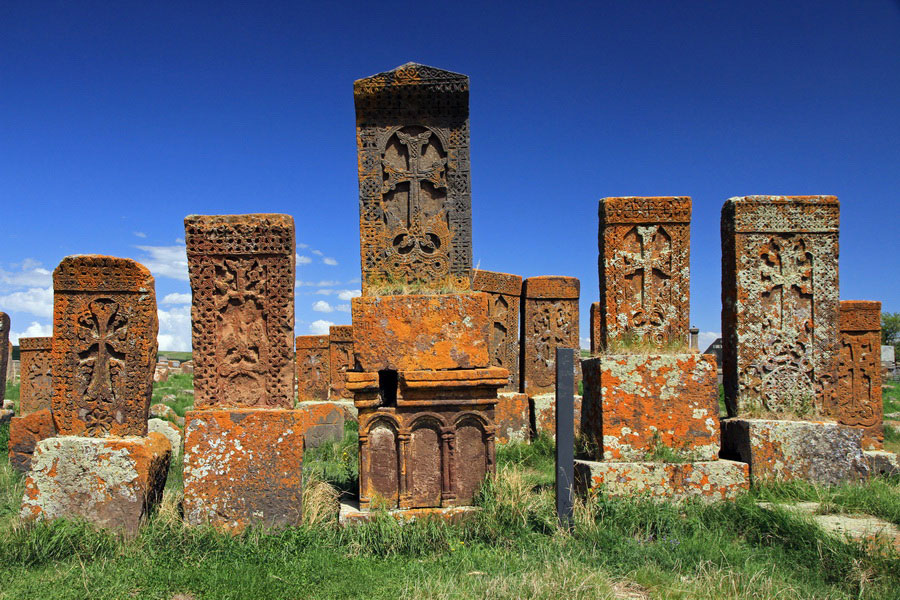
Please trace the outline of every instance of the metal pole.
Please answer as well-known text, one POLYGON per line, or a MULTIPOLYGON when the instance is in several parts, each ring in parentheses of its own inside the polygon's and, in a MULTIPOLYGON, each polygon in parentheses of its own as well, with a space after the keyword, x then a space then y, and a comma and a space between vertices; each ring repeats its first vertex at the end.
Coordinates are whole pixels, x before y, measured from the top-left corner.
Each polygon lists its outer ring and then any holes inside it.
POLYGON ((567 348, 556 348, 556 405, 555 409, 556 443, 556 507, 560 526, 571 527, 573 511, 574 457, 574 371, 575 349, 567 348))

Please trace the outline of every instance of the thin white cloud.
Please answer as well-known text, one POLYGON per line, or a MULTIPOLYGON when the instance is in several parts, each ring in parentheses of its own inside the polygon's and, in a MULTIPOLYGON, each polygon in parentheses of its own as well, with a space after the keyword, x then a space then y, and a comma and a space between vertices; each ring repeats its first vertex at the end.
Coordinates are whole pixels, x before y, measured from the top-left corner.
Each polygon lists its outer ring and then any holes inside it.
POLYGON ((191 304, 192 300, 192 293, 170 293, 163 298, 161 302, 163 304, 191 304))
POLYGON ((18 345, 20 338, 25 337, 48 337, 52 336, 52 324, 42 324, 36 321, 32 321, 28 327, 22 332, 10 332, 10 342, 14 345, 18 345))
POLYGON ((297 280, 295 287, 332 287, 340 285, 342 283, 340 281, 330 280, 321 280, 317 282, 297 280))
POLYGON ((318 312, 329 313, 334 311, 334 309, 328 302, 323 300, 315 301, 312 306, 312 310, 318 312))
POLYGON ((346 289, 348 290, 343 290, 339 291, 337 295, 340 300, 348 301, 353 298, 361 296, 361 289, 356 289, 352 290, 346 289))
POLYGON ((721 337, 721 332, 703 331, 699 333, 698 342, 699 350, 702 352, 706 350, 715 340, 721 337))
POLYGON ((296 245, 297 248, 304 249, 309 248, 309 245, 304 243, 298 242, 296 245))
POLYGON ((18 291, 6 295, 0 296, 0 306, 7 312, 13 311, 26 313, 40 317, 51 318, 53 311, 53 292, 51 287, 44 288, 30 288, 24 291, 18 291))
POLYGON ((147 236, 147 234, 143 232, 138 231, 134 231, 133 234, 134 235, 139 238, 146 238, 147 236))
POLYGON ((314 321, 310 324, 309 329, 310 334, 315 335, 328 335, 330 327, 336 323, 321 319, 318 320, 314 321))
POLYGON ((167 310, 158 309, 159 329, 158 340, 159 350, 178 351, 191 351, 191 306, 177 306, 167 310))
POLYGON ((332 266, 337 266, 339 262, 335 259, 331 257, 324 257, 322 261, 325 265, 332 266))
POLYGON ((349 304, 339 304, 334 307, 335 310, 343 312, 351 312, 351 305, 349 304))
POLYGON ((590 338, 585 337, 581 337, 583 338, 580 338, 580 343, 581 349, 584 349, 589 350, 590 348, 590 338))
POLYGON ((313 262, 313 259, 310 257, 297 254, 296 259, 297 264, 309 264, 313 262))
POLYGON ((321 251, 316 249, 312 249, 311 252, 316 255, 318 256, 322 256, 325 254, 321 251))
POLYGON ((331 289, 319 289, 314 292, 315 295, 329 295, 333 294, 337 292, 337 290, 331 289))
POLYGON ((19 270, 10 272, 0 268, 0 283, 13 289, 17 288, 32 287, 44 287, 52 285, 52 272, 42 266, 40 262, 34 259, 26 258, 22 263, 14 266, 19 267, 19 270))
POLYGON ((185 245, 176 245, 172 246, 135 246, 146 254, 137 260, 148 268, 155 277, 162 276, 184 281, 188 281, 188 267, 185 245))

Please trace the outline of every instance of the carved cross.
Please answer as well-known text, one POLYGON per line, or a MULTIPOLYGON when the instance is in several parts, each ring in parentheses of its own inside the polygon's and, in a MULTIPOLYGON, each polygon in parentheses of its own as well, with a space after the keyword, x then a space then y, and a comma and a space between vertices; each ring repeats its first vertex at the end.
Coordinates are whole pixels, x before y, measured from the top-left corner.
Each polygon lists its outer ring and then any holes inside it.
POLYGON ((50 389, 51 381, 49 358, 45 352, 40 352, 34 359, 30 366, 29 372, 29 376, 34 387, 40 389, 50 389))
POLYGON ((812 296, 812 257, 806 250, 802 240, 784 243, 774 239, 760 254, 763 260, 760 271, 762 281, 765 286, 765 295, 777 293, 779 329, 784 330, 786 315, 797 315, 803 303, 800 299, 801 295, 812 296), (797 291, 797 295, 789 293, 792 289, 797 291))
MULTIPOLYGON (((658 248, 654 247, 653 243, 659 231, 659 226, 653 226, 640 226, 636 227, 640 247, 639 252, 624 253, 625 277, 631 277, 640 273, 641 279, 640 306, 643 311, 635 311, 644 315, 644 320, 636 325, 646 324, 645 312, 653 308, 650 295, 654 272, 663 279, 671 279, 670 267, 672 250, 669 244, 662 245, 658 248)), ((636 314, 634 320, 637 321, 641 319, 642 315, 636 314)))
POLYGON ((111 376, 111 366, 123 367, 125 360, 125 343, 127 332, 127 319, 119 313, 119 304, 110 299, 100 298, 90 302, 88 309, 79 319, 80 330, 78 336, 83 348, 79 353, 80 362, 90 373, 90 379, 84 393, 84 399, 98 403, 88 416, 88 430, 107 430, 112 417, 111 412, 100 405, 109 404, 115 401, 115 391, 111 376))
POLYGON ((857 336, 845 336, 843 340, 845 355, 842 362, 843 375, 849 378, 849 385, 845 388, 849 395, 846 404, 857 422, 851 424, 868 424, 873 415, 872 407, 868 404, 871 399, 871 368, 878 368, 878 365, 872 365, 873 348, 870 340, 857 336))

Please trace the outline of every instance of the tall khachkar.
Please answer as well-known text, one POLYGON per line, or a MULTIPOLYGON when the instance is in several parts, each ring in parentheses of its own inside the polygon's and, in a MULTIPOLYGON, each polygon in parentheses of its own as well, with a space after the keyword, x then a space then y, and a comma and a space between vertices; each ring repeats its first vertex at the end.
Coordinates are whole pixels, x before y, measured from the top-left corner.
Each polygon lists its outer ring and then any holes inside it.
POLYGON ((519 391, 519 331, 520 303, 522 287, 522 276, 482 270, 474 270, 472 286, 473 290, 485 292, 490 295, 489 315, 491 322, 489 345, 492 366, 504 368, 510 371, 510 383, 501 391, 519 391))
POLYGON ((881 340, 881 303, 877 301, 841 301, 839 317, 840 345, 839 366, 837 380, 837 420, 846 425, 864 428, 862 442, 865 449, 882 449, 884 436, 880 354, 881 340))
POLYGON ((52 338, 48 337, 19 338, 21 373, 19 414, 11 419, 9 431, 9 457, 11 466, 25 473, 30 467, 31 459, 38 442, 56 434, 51 413, 52 389, 52 338))
POLYGON ((295 238, 293 218, 286 214, 189 216, 184 220, 190 280, 193 293, 192 314, 195 408, 228 407, 292 408, 293 404, 294 354, 293 343, 294 311, 293 307, 295 238))
POLYGON ((600 293, 599 313, 594 326, 600 327, 599 340, 603 347, 610 340, 632 336, 662 342, 687 339, 689 323, 690 255, 690 233, 691 201, 690 197, 622 197, 601 199, 599 206, 599 271, 600 293))
POLYGON ((5 312, 0 312, 0 408, 2 408, 2 403, 5 397, 6 382, 9 357, 9 350, 10 346, 9 342, 10 322, 9 316, 5 312))
POLYGON ((839 294, 838 259, 839 203, 835 196, 750 196, 729 199, 722 208, 722 289, 723 373, 726 405, 730 416, 746 414, 746 408, 753 407, 774 414, 796 412, 797 407, 811 403, 823 416, 835 413, 835 380, 838 364, 838 302, 839 294))
POLYGON ((420 284, 427 287, 445 286, 449 280, 460 286, 468 282, 472 265, 468 102, 469 82, 466 76, 414 63, 408 63, 393 70, 355 81, 354 88, 356 113, 360 202, 360 234, 363 293, 373 285, 396 282, 420 284))

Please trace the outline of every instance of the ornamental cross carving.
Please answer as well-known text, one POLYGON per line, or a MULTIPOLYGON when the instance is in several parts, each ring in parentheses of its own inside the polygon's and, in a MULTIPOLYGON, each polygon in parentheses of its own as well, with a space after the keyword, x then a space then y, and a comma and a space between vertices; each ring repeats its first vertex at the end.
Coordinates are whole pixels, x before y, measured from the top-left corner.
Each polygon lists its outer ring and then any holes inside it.
MULTIPOLYGON (((663 321, 663 314, 656 314, 656 298, 652 295, 654 283, 661 285, 672 277, 671 269, 672 249, 667 234, 657 225, 651 226, 637 226, 635 229, 637 237, 637 251, 623 252, 624 275, 627 280, 639 278, 640 284, 638 305, 632 314, 632 322, 635 327, 642 327, 646 325, 660 326, 663 321)), ((655 296, 659 296, 661 291, 656 291, 655 296)))
POLYGON ((78 335, 82 348, 78 355, 81 367, 81 372, 89 377, 83 393, 84 399, 94 405, 86 416, 87 430, 92 434, 109 430, 112 418, 111 405, 116 401, 116 394, 112 379, 112 374, 124 368, 126 350, 127 320, 119 311, 119 304, 111 299, 99 298, 90 303, 87 310, 79 317, 78 323, 80 327, 78 335))
POLYGON ((808 252, 802 239, 792 241, 773 238, 767 246, 762 249, 761 254, 762 262, 760 270, 761 280, 764 286, 763 297, 769 299, 776 308, 778 314, 774 323, 770 318, 770 325, 777 327, 781 332, 785 330, 786 318, 806 316, 811 322, 812 316, 812 298, 813 292, 812 255, 808 252))
POLYGON ((29 377, 34 387, 38 389, 44 389, 48 390, 51 388, 50 359, 47 352, 38 352, 32 360, 29 370, 29 377))
POLYGON ((844 336, 843 343, 843 377, 849 379, 841 382, 847 393, 843 394, 842 403, 848 412, 844 417, 845 424, 869 426, 875 424, 876 413, 872 405, 872 372, 880 366, 873 359, 874 355, 873 346, 868 336, 844 336))

